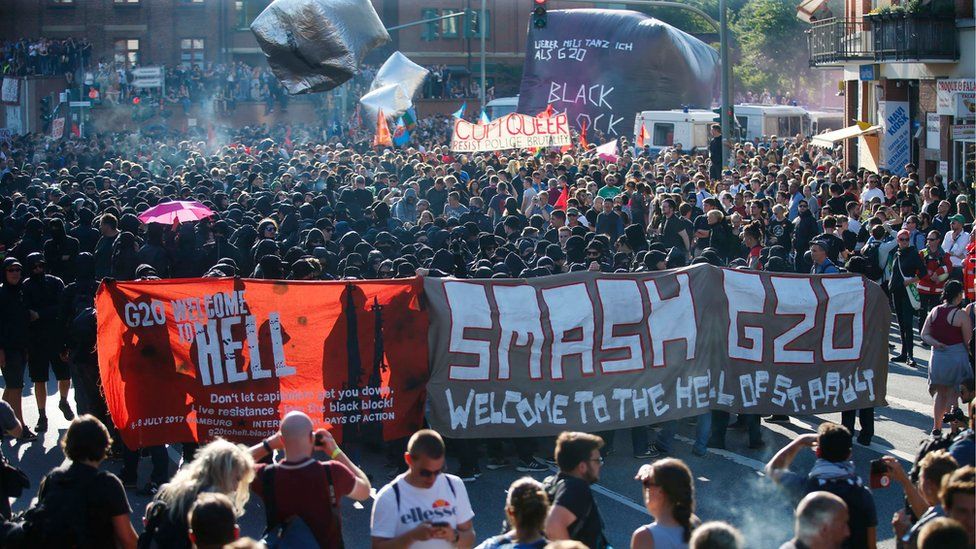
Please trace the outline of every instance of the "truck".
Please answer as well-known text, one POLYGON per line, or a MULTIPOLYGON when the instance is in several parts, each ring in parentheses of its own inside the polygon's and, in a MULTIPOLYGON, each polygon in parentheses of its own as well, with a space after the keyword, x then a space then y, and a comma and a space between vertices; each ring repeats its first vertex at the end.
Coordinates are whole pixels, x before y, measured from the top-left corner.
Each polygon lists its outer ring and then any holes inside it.
POLYGON ((488 117, 492 120, 496 120, 496 119, 511 113, 515 112, 518 106, 519 96, 512 97, 505 97, 497 98, 486 103, 486 110, 488 117))
POLYGON ((806 109, 796 106, 780 105, 740 104, 734 106, 734 114, 737 124, 741 129, 738 138, 750 141, 759 140, 763 142, 767 141, 770 136, 774 135, 781 139, 791 139, 798 134, 803 134, 808 127, 804 125, 804 120, 808 113, 806 109))
POLYGON ((645 142, 652 153, 657 153, 668 147, 677 147, 683 151, 690 151, 695 148, 702 149, 707 149, 711 137, 709 132, 709 128, 715 117, 715 113, 709 110, 691 110, 676 109, 674 110, 646 111, 639 112, 635 117, 634 134, 634 144, 640 132, 641 124, 646 128, 648 138, 645 142))

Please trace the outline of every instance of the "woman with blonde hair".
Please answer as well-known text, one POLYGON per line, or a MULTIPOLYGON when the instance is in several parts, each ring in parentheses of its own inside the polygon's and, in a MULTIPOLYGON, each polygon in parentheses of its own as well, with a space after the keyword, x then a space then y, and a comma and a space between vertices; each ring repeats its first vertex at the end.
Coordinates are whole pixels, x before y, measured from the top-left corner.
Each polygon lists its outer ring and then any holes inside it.
POLYGON ((691 471, 683 461, 673 458, 666 458, 641 467, 635 478, 642 483, 645 506, 655 520, 651 524, 643 526, 634 531, 631 541, 631 549, 687 549, 692 531, 700 522, 694 514, 695 504, 694 480, 691 471))
MULTIPOLYGON (((193 461, 179 470, 170 482, 162 486, 146 510, 145 529, 140 538, 147 537, 149 547, 190 548, 188 514, 198 495, 205 492, 221 493, 229 497, 234 504, 237 515, 241 516, 249 497, 249 486, 255 475, 254 470, 255 465, 250 453, 246 448, 219 438, 198 449, 193 461)), ((139 546, 144 546, 141 538, 139 546)))
POLYGON ((506 533, 490 538, 479 545, 476 549, 541 549, 546 547, 547 541, 543 533, 544 525, 550 506, 550 502, 542 484, 531 477, 523 477, 513 482, 508 491, 505 509, 506 523, 512 526, 506 533))

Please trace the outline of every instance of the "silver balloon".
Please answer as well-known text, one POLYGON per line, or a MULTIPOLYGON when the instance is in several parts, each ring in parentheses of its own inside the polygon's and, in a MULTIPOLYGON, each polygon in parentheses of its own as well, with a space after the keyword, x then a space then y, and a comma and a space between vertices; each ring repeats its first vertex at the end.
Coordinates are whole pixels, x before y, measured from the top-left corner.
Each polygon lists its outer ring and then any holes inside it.
POLYGON ((378 71, 371 85, 370 90, 378 89, 391 84, 397 84, 401 87, 408 98, 412 99, 422 86, 430 71, 415 63, 398 51, 392 54, 383 64, 378 71))
POLYGON ((412 106, 412 102, 399 85, 394 83, 373 90, 361 97, 360 102, 363 107, 364 113, 368 121, 375 123, 378 112, 381 108, 386 118, 395 118, 401 116, 406 110, 412 106))
POLYGON ((337 87, 357 74, 360 64, 369 51, 390 41, 390 37, 369 0, 275 0, 255 18, 250 27, 267 58, 273 72, 290 94, 326 91, 337 87))

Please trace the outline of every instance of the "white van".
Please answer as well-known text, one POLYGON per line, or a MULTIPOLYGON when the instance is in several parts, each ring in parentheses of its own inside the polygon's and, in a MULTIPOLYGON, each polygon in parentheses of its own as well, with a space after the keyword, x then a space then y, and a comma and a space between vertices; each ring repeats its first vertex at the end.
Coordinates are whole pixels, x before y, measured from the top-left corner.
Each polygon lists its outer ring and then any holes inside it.
POLYGON ((805 127, 804 134, 808 136, 812 136, 829 131, 842 129, 848 126, 845 122, 844 111, 809 111, 807 117, 807 123, 805 127))
POLYGON ((734 106, 734 114, 738 124, 745 133, 739 137, 750 141, 757 139, 764 141, 774 134, 782 140, 787 138, 791 139, 797 135, 804 133, 807 128, 803 123, 808 111, 800 107, 781 105, 740 104, 734 106))
POLYGON ((519 99, 518 95, 513 97, 507 97, 497 98, 491 101, 486 104, 486 111, 488 116, 491 120, 495 120, 500 117, 516 111, 519 99))
POLYGON ((644 145, 649 145, 651 152, 657 153, 666 148, 680 144, 681 151, 689 151, 694 148, 707 149, 710 139, 709 128, 715 117, 715 113, 709 110, 690 110, 686 112, 680 109, 661 111, 642 111, 635 116, 634 137, 633 143, 636 143, 642 122, 649 138, 644 145))

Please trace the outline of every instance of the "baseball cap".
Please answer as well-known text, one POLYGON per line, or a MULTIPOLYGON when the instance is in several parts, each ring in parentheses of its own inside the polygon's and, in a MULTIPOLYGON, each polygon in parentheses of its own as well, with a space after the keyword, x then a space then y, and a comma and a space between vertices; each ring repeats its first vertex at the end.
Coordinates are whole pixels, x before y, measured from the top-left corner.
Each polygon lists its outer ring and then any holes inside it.
POLYGON ((949 217, 949 221, 957 222, 961 224, 965 224, 965 219, 963 215, 959 214, 956 214, 949 217))

